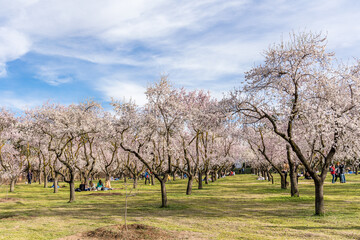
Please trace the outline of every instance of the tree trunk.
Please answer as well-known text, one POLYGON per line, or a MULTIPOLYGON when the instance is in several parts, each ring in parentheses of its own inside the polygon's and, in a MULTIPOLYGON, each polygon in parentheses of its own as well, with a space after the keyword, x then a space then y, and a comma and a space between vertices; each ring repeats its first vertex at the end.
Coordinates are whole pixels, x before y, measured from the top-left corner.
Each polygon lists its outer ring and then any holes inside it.
POLYGON ((189 176, 188 178, 188 182, 187 187, 186 195, 191 195, 192 189, 193 180, 193 176, 189 176))
POLYGON ((202 172, 200 171, 199 170, 198 177, 199 178, 198 181, 199 179, 198 184, 198 189, 203 189, 202 178, 202 172))
POLYGON ((271 179, 269 171, 267 169, 267 175, 268 181, 271 181, 271 179))
POLYGON ((355 175, 358 175, 358 167, 355 167, 355 175))
POLYGON ((323 182, 321 181, 314 181, 315 185, 315 215, 324 215, 325 213, 324 205, 323 188, 323 182))
POLYGON ((15 185, 16 181, 16 178, 12 178, 14 179, 11 179, 10 186, 10 192, 14 192, 15 185))
POLYGON ((58 175, 59 174, 55 173, 54 182, 54 193, 58 193, 58 175))
POLYGON ((176 172, 174 172, 173 175, 173 181, 176 181, 176 172))
POLYGON ((281 189, 287 189, 286 178, 285 179, 285 174, 280 174, 281 178, 281 189))
POLYGON ((297 176, 296 172, 290 172, 291 189, 291 196, 294 197, 299 197, 299 193, 298 186, 297 176))
POLYGON ((151 181, 151 185, 155 185, 154 177, 155 176, 151 174, 150 177, 151 181))
POLYGON ((166 179, 162 180, 164 181, 160 181, 161 187, 161 189, 162 203, 161 207, 164 208, 168 206, 167 204, 167 200, 166 185, 165 186, 166 179))
POLYGON ((44 188, 47 188, 47 182, 48 184, 46 171, 44 168, 43 172, 44 184, 44 188))
POLYGON ((86 186, 89 186, 89 181, 90 183, 89 178, 91 176, 87 175, 85 178, 85 181, 84 182, 86 186))
POLYGON ((297 174, 296 167, 295 169, 294 163, 292 160, 290 150, 290 146, 288 145, 286 146, 287 152, 287 158, 289 166, 289 171, 291 187, 291 196, 294 197, 299 197, 298 183, 297 174))
POLYGON ((209 173, 207 169, 205 172, 205 184, 208 184, 209 182, 209 173))
POLYGON ((44 188, 47 188, 48 186, 47 176, 44 176, 44 188))
POLYGON ((70 184, 69 182, 70 188, 70 196, 69 203, 74 202, 75 200, 75 184, 74 179, 71 179, 70 184))
POLYGON ((133 188, 136 189, 138 182, 138 181, 137 177, 134 177, 133 188))

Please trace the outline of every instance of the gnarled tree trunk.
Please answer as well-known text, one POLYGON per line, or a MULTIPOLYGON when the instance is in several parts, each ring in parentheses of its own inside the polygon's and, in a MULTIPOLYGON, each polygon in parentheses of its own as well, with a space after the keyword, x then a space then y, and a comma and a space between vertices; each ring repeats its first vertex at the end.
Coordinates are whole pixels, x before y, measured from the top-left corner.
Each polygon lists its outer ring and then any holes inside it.
POLYGON ((150 173, 151 185, 155 185, 154 176, 155 175, 151 174, 150 173))
POLYGON ((286 175, 282 173, 279 173, 279 174, 281 178, 281 189, 287 189, 286 175))
POLYGON ((167 203, 167 199, 166 186, 165 184, 166 180, 164 177, 164 180, 160 181, 161 187, 161 189, 162 203, 161 207, 164 208, 168 206, 167 203))
POLYGON ((297 177, 297 173, 295 168, 294 163, 291 157, 290 146, 288 145, 286 146, 287 152, 287 158, 289 166, 289 171, 291 187, 291 196, 294 197, 299 197, 298 184, 297 177))
POLYGON ((59 174, 55 173, 54 182, 54 193, 58 193, 58 175, 59 174))
POLYGON ((135 175, 134 178, 133 187, 135 190, 138 184, 138 179, 135 175))
POLYGON ((69 183, 70 189, 70 196, 69 203, 74 202, 75 200, 75 184, 74 179, 71 179, 69 183))
POLYGON ((10 182, 10 192, 14 192, 15 185, 16 181, 16 178, 12 178, 10 182))
POLYGON ((193 180, 193 176, 188 176, 188 181, 186 195, 191 195, 192 189, 193 180))
POLYGON ((324 215, 325 213, 324 205, 323 188, 323 182, 321 181, 314 181, 315 183, 315 214, 318 215, 324 215))
POLYGON ((199 171, 198 176, 198 189, 203 189, 202 178, 202 173, 203 172, 199 171))

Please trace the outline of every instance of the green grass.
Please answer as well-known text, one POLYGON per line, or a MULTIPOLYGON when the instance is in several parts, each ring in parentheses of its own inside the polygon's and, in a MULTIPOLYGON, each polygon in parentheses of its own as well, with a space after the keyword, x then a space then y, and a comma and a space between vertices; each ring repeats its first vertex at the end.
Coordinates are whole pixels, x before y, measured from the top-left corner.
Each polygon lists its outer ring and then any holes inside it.
MULTIPOLYGON (((354 239, 360 239, 360 227, 359 223, 360 215, 360 176, 347 176, 347 184, 331 184, 329 178, 324 188, 326 213, 324 217, 314 216, 314 188, 312 180, 299 180, 300 198, 290 198, 289 191, 280 189, 280 181, 276 177, 274 185, 266 181, 257 181, 255 175, 239 175, 225 178, 204 186, 204 190, 199 190, 195 187, 191 196, 185 195, 186 185, 186 180, 178 180, 167 184, 169 208, 159 208, 161 202, 160 195, 160 185, 146 186, 140 180, 136 196, 129 198, 128 219, 129 223, 141 223, 173 231, 179 231, 179 238, 182 231, 194 232, 197 237, 201 236, 205 239, 354 239)), ((69 191, 68 187, 60 189, 58 194, 52 193, 52 189, 44 189, 40 184, 18 184, 15 189, 15 193, 7 193, 9 186, 0 186, 0 199, 8 197, 17 199, 10 202, 0 202, 0 239, 55 239, 104 226, 124 223, 124 208, 125 204, 124 189, 115 190, 111 192, 119 192, 123 195, 101 196, 90 196, 91 192, 84 192, 76 193, 76 203, 68 203, 69 191)), ((124 188, 123 182, 112 182, 114 188, 124 188)))

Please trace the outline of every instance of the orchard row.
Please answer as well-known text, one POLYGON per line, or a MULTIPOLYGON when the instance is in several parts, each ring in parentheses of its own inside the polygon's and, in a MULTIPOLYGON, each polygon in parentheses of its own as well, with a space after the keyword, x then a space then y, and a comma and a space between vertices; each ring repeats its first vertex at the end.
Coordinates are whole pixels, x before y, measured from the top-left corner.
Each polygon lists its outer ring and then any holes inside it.
POLYGON ((296 178, 299 165, 311 176, 315 185, 315 214, 324 214, 323 185, 331 163, 346 160, 357 169, 359 156, 359 116, 360 88, 359 61, 350 66, 336 59, 334 53, 326 51, 326 36, 309 32, 290 33, 289 40, 270 46, 264 53, 264 62, 245 73, 245 81, 221 100, 213 99, 208 92, 200 91, 189 91, 173 86, 165 76, 146 89, 147 103, 143 106, 138 106, 132 101, 111 101, 112 111, 105 111, 97 102, 91 101, 66 106, 48 103, 29 110, 19 117, 5 110, 0 111, 0 172, 2 179, 9 181, 12 191, 16 180, 22 172, 33 170, 42 174, 45 181, 50 174, 55 181, 55 188, 60 175, 70 186, 70 202, 75 200, 75 179, 87 181, 97 174, 102 174, 106 177, 124 175, 134 179, 134 188, 141 174, 147 171, 161 184, 162 207, 167 207, 166 183, 168 176, 185 175, 189 178, 186 194, 191 194, 193 181, 198 178, 198 187, 202 188, 202 179, 216 179, 218 173, 228 171, 238 160, 244 160, 254 168, 277 171, 282 179, 282 188, 286 187, 284 170, 289 172, 291 183, 291 196, 299 196, 296 178))

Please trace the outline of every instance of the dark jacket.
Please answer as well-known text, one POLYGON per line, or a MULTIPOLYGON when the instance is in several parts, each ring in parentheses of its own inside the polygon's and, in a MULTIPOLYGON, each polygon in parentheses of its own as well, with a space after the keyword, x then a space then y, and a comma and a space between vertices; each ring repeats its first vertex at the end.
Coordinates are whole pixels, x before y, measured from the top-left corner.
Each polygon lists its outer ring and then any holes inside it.
POLYGON ((345 172, 345 168, 344 164, 342 164, 339 166, 340 174, 344 174, 345 172))

